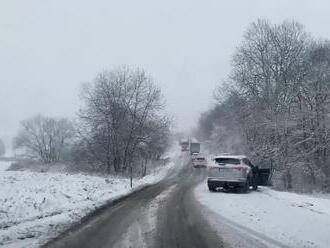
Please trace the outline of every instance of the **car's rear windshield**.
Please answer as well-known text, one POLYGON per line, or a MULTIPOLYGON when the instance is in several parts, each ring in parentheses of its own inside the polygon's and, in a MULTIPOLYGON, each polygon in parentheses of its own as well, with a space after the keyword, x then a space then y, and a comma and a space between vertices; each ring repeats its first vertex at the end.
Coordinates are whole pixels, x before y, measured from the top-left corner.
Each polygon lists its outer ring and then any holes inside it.
POLYGON ((233 164, 235 165, 240 164, 240 160, 235 158, 215 158, 215 162, 219 164, 233 164))
POLYGON ((206 159, 202 157, 197 157, 196 160, 203 161, 206 159))

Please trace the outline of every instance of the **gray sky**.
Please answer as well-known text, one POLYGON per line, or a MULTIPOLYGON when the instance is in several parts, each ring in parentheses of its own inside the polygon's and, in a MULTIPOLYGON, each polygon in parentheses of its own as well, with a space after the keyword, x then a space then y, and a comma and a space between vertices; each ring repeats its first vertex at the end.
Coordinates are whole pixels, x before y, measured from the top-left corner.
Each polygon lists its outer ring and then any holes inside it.
POLYGON ((230 58, 240 41, 247 26, 258 18, 266 18, 273 22, 279 23, 285 19, 294 19, 304 24, 307 30, 317 37, 330 38, 330 2, 318 0, 253 0, 215 1, 169 0, 164 1, 150 0, 115 1, 103 0, 84 1, 80 0, 0 0, 0 136, 9 141, 16 132, 20 120, 39 113, 51 116, 74 116, 80 105, 78 94, 81 83, 92 80, 98 72, 122 64, 144 68, 161 87, 167 102, 167 110, 176 120, 178 129, 188 129, 194 126, 200 113, 212 105, 213 101, 212 97, 213 91, 230 72, 230 58))

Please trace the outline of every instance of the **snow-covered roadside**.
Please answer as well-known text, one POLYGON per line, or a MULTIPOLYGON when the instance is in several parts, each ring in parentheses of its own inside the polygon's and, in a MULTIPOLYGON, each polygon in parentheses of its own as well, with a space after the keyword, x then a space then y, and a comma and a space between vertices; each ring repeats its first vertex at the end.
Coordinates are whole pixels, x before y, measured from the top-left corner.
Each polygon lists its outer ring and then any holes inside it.
POLYGON ((7 170, 10 166, 12 162, 13 161, 0 161, 0 172, 3 171, 7 170))
MULTIPOLYGON (((87 214, 111 200, 123 196, 133 191, 129 187, 129 180, 125 178, 88 176, 80 174, 46 173, 42 173, 22 171, 0 171, 0 246, 11 247, 37 247, 50 238, 54 237, 74 223, 78 221, 87 214)), ((145 177, 138 180, 134 180, 134 190, 150 184, 156 183, 165 177, 170 170, 173 170, 174 162, 169 162, 167 165, 155 170, 150 174, 145 177)))
MULTIPOLYGON (((248 194, 226 193, 223 192, 211 193, 208 190, 205 182, 195 188, 195 194, 196 198, 206 209, 210 210, 207 217, 214 223, 214 219, 219 219, 219 223, 229 221, 226 223, 239 232, 246 231, 245 234, 250 234, 256 238, 264 236, 266 243, 268 238, 290 247, 329 247, 330 239, 329 231, 330 229, 330 200, 326 195, 326 198, 315 197, 307 195, 301 195, 293 193, 275 191, 269 188, 262 187, 256 192, 251 192, 248 194)), ((274 241, 273 246, 277 246, 274 241)))

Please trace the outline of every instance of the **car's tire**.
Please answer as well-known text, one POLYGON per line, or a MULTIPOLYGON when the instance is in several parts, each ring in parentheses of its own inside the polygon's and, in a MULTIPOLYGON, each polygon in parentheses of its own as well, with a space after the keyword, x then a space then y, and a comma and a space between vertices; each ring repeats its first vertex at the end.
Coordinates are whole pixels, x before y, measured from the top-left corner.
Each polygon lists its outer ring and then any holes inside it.
POLYGON ((257 180, 253 180, 253 190, 255 191, 258 189, 258 185, 256 181, 257 180))
POLYGON ((210 192, 215 192, 216 190, 217 189, 213 186, 208 185, 210 186, 208 186, 210 192))
POLYGON ((248 193, 248 192, 250 188, 249 180, 248 179, 242 188, 241 187, 241 192, 244 193, 248 193))

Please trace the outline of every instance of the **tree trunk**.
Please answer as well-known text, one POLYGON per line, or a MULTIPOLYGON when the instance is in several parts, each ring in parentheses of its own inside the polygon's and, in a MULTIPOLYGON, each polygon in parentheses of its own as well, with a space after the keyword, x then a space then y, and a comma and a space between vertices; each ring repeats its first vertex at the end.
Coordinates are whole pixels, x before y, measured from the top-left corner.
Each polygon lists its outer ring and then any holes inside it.
POLYGON ((146 157, 143 163, 143 168, 142 175, 143 177, 146 176, 147 170, 147 159, 146 157))
POLYGON ((107 174, 110 174, 111 172, 111 165, 112 165, 109 159, 107 159, 106 166, 106 170, 107 174))
POLYGON ((289 168, 287 168, 286 170, 285 168, 284 174, 282 176, 283 181, 285 189, 287 190, 291 190, 293 188, 292 183, 292 176, 291 172, 289 168))

